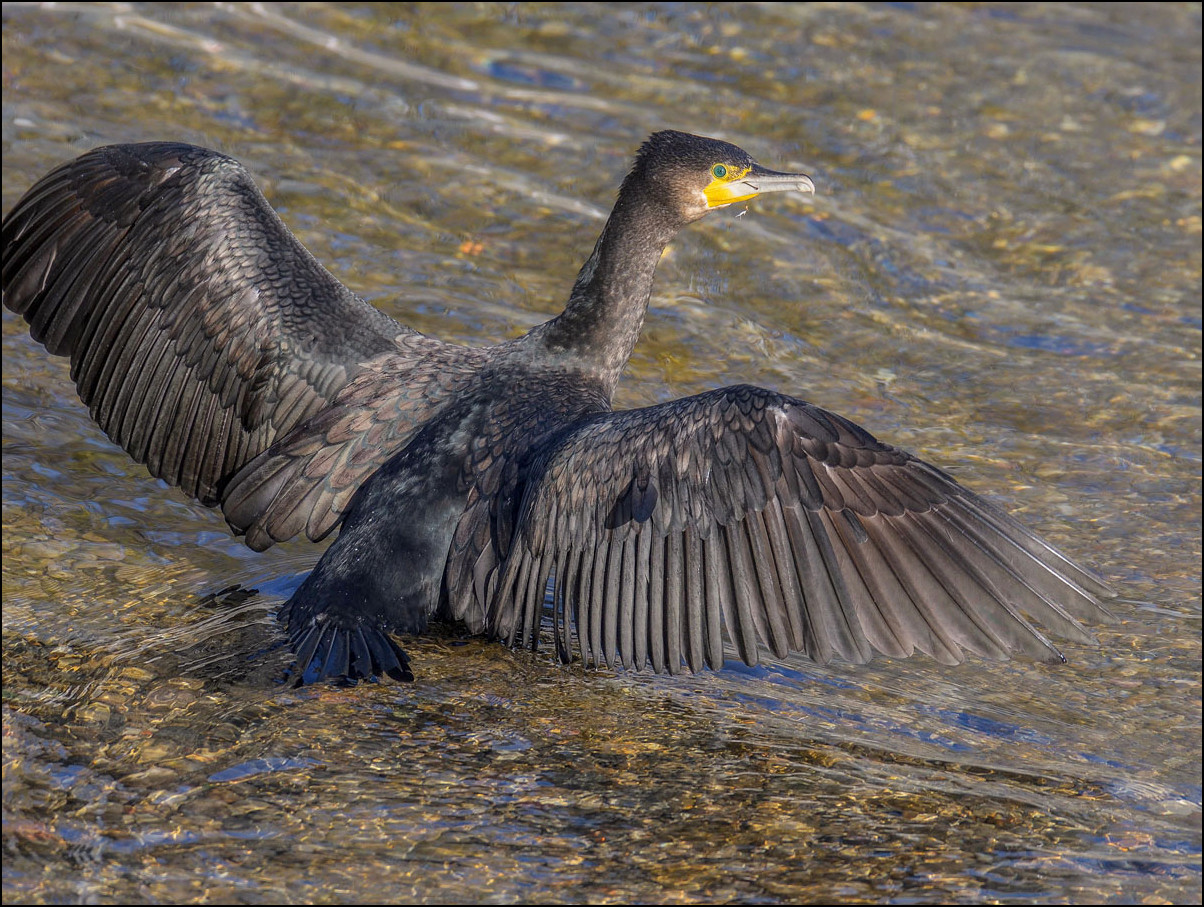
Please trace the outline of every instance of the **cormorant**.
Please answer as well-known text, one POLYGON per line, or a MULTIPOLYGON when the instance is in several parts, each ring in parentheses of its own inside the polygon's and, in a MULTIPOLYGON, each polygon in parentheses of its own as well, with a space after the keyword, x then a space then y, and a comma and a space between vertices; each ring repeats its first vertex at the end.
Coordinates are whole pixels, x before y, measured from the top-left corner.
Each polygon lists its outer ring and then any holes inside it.
POLYGON ((515 340, 479 349, 434 340, 389 318, 340 284, 289 232, 237 160, 179 142, 100 147, 52 171, 29 190, 3 221, 3 298, 51 353, 68 356, 79 394, 102 429, 150 472, 222 513, 255 551, 303 532, 313 541, 341 531, 281 611, 295 652, 298 683, 327 678, 413 677, 393 633, 421 633, 436 615, 511 643, 535 646, 547 610, 560 659, 570 661, 575 644, 584 662, 676 672, 723 665, 725 635, 746 662, 756 665, 760 650, 863 662, 877 652, 901 658, 918 649, 945 663, 1019 653, 1054 663, 1065 658, 1021 612, 1067 638, 1091 640, 1079 620, 1104 620, 1111 589, 949 475, 809 402, 755 386, 726 387, 642 409, 613 412, 611 398, 641 330, 661 252, 679 230, 714 210, 773 191, 815 191, 810 176, 766 170, 735 144, 664 130, 644 142, 562 313, 515 340))

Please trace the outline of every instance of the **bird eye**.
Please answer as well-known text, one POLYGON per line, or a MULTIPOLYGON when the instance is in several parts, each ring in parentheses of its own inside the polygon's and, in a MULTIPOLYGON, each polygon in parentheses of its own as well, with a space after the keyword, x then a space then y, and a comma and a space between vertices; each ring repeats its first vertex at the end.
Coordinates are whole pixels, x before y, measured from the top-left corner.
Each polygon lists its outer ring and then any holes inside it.
POLYGON ((713 167, 711 172, 715 178, 721 179, 727 176, 728 172, 728 168, 720 163, 713 166, 713 167))

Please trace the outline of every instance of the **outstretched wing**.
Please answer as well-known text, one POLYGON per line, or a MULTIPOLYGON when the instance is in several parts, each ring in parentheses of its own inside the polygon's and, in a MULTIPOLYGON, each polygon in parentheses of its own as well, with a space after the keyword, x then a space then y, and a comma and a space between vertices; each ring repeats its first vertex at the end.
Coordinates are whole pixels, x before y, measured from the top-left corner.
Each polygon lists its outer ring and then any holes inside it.
MULTIPOLYGON (((288 231, 238 161, 212 151, 175 142, 101 147, 48 173, 18 203, 3 221, 3 304, 28 319, 32 335, 53 353, 68 356, 79 394, 104 432, 153 473, 209 505, 218 503, 228 478, 275 442, 337 399, 371 360, 369 383, 390 383, 389 373, 441 345, 393 321, 341 285, 288 231)), ((238 528, 245 529, 258 517, 245 503, 270 504, 250 480, 243 483, 238 528)), ((332 496, 316 521, 329 530, 332 496)), ((345 421, 338 426, 340 443, 355 433, 345 421)), ((405 401, 381 402, 399 409, 405 401)))
POLYGON ((403 448, 422 425, 473 379, 489 351, 446 344, 416 333, 397 338, 398 352, 381 355, 367 362, 337 394, 331 403, 236 472, 224 487, 221 505, 230 526, 245 534, 247 545, 257 551, 302 532, 317 542, 340 523, 354 495, 363 482, 403 448))
POLYGON ((1113 595, 1105 585, 939 469, 877 440, 854 423, 802 401, 754 387, 736 386, 644 409, 591 416, 537 454, 527 469, 512 542, 480 560, 494 574, 477 580, 492 632, 513 642, 536 643, 550 579, 553 623, 561 658, 571 658, 573 630, 584 661, 676 671, 722 665, 724 634, 748 664, 757 664, 761 646, 781 657, 794 650, 824 663, 834 656, 861 663, 876 651, 901 658, 919 649, 946 663, 962 662, 967 652, 1001 659, 1020 652, 1051 662, 1063 657, 1023 615, 1022 610, 1059 634, 1078 640, 1090 639, 1078 620, 1108 618, 1098 599, 1113 595))

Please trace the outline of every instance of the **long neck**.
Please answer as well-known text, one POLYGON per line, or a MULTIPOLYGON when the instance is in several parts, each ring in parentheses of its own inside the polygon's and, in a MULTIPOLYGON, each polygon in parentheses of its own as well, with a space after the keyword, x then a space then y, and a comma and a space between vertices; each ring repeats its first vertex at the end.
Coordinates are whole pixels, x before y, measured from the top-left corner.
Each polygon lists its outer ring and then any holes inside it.
POLYGON ((680 228, 660 205, 648 202, 626 184, 590 256, 581 269, 564 312, 531 332, 527 338, 541 345, 549 356, 570 361, 596 376, 602 383, 608 396, 612 393, 638 339, 646 313, 656 267, 665 247, 680 228))

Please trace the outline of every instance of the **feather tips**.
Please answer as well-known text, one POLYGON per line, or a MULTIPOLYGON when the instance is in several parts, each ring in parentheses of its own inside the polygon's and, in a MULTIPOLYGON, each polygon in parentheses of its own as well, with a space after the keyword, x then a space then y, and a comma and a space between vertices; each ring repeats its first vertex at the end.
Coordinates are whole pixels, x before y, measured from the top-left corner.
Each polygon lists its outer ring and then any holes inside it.
MULTIPOLYGON (((1054 662, 1062 657, 1022 611, 1075 641, 1089 638, 1079 619, 1107 619, 1099 599, 1111 593, 1104 584, 938 469, 879 442, 854 424, 806 403, 754 388, 737 386, 649 408, 591 418, 533 453, 521 484, 522 505, 505 571, 523 570, 522 564, 578 561, 563 606, 555 598, 557 646, 562 658, 572 650, 571 636, 586 663, 677 672, 722 664, 724 635, 744 661, 755 665, 764 650, 779 658, 798 651, 821 663, 836 657, 861 663, 877 652, 901 658, 919 650, 944 663, 959 663, 971 654, 999 659, 1018 654, 1054 662)), ((543 611, 542 586, 535 582, 519 613, 530 623, 543 611)), ((496 596, 477 605, 496 612, 515 608, 496 596)))

